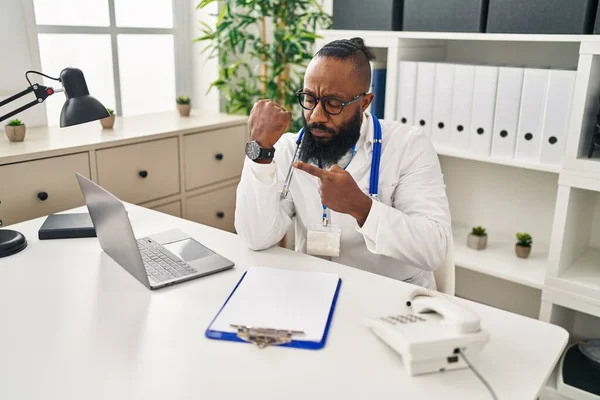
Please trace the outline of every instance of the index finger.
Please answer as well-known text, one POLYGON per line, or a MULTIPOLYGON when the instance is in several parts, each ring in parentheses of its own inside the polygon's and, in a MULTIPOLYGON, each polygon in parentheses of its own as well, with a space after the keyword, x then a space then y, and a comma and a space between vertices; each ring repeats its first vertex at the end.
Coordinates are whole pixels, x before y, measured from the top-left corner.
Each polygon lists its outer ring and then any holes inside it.
POLYGON ((308 173, 309 174, 322 179, 323 178, 328 174, 328 172, 313 165, 298 161, 300 162, 294 162, 294 167, 298 169, 308 173))

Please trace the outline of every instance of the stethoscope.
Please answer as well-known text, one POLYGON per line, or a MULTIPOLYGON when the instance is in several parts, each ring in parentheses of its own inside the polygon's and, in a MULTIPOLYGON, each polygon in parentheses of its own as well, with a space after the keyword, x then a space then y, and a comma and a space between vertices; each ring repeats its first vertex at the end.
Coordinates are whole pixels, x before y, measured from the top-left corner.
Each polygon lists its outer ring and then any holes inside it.
MULTIPOLYGON (((377 198, 378 192, 379 171, 381 155, 382 137, 382 131, 380 122, 375 116, 371 114, 371 117, 373 121, 374 131, 374 135, 372 159, 370 175, 369 194, 370 198, 377 198)), ((293 165, 297 160, 301 143, 304 135, 304 127, 299 132, 298 138, 296 141, 296 149, 288 170, 285 182, 280 195, 281 200, 286 199, 288 194, 294 168, 293 165)))

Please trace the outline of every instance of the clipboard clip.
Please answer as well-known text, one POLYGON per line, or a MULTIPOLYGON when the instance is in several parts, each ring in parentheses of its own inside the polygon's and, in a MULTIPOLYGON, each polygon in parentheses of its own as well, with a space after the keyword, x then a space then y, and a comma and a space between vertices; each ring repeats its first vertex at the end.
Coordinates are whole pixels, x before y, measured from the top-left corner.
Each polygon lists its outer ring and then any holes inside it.
POLYGON ((291 338, 295 335, 304 335, 304 331, 281 330, 270 328, 261 328, 244 325, 235 325, 231 324, 231 327, 237 329, 237 337, 248 342, 253 343, 262 349, 268 346, 279 345, 289 343, 294 339, 291 338))

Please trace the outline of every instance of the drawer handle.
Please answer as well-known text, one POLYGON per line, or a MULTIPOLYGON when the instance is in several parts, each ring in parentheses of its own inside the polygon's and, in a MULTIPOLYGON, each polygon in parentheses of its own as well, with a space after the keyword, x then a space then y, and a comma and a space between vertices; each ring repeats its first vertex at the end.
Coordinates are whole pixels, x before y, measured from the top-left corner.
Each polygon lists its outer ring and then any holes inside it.
POLYGON ((142 171, 138 171, 140 172, 138 173, 141 178, 146 178, 148 176, 148 172, 145 170, 140 170, 142 171))
POLYGON ((225 215, 224 212, 220 211, 216 213, 217 218, 222 219, 223 219, 225 215))
POLYGON ((42 191, 37 194, 37 197, 42 201, 44 201, 48 199, 48 193, 42 191))
POLYGON ((217 153, 215 156, 215 157, 218 161, 222 160, 224 156, 223 155, 222 153, 217 153))

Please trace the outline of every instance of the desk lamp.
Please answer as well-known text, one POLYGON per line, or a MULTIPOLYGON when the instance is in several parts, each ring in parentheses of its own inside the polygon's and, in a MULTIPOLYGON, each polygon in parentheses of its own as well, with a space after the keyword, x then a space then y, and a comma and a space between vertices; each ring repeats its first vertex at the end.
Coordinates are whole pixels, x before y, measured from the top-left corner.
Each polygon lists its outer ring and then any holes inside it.
MULTIPOLYGON (((33 92, 36 99, 0 117, 0 122, 38 104, 42 103, 48 97, 57 92, 64 92, 66 99, 60 115, 60 127, 66 127, 101 119, 109 116, 107 109, 96 99, 89 94, 88 88, 82 71, 76 68, 66 68, 61 71, 59 78, 54 78, 36 71, 28 71, 24 74, 29 84, 28 88, 0 102, 1 107, 21 97, 33 92), (31 82, 28 76, 30 74, 37 74, 62 83, 63 87, 56 89, 31 82)), ((14 230, 0 229, 0 258, 17 253, 27 247, 27 241, 23 234, 14 230)))

